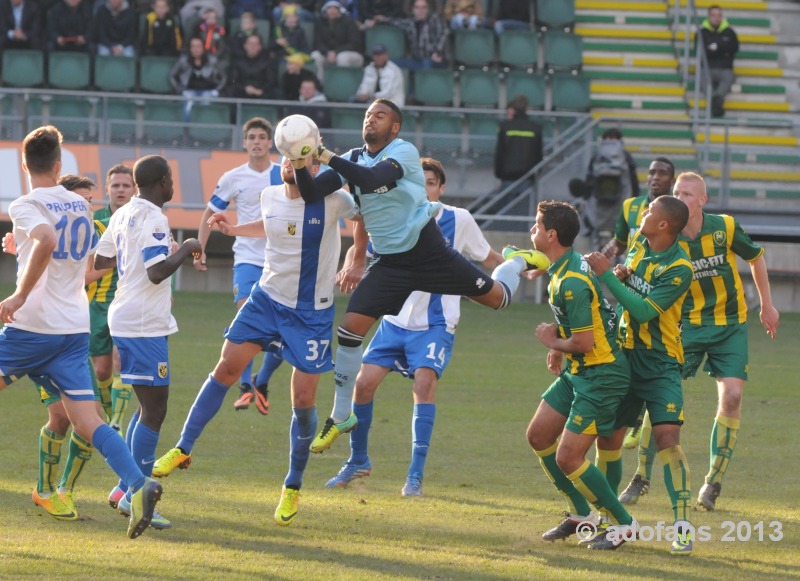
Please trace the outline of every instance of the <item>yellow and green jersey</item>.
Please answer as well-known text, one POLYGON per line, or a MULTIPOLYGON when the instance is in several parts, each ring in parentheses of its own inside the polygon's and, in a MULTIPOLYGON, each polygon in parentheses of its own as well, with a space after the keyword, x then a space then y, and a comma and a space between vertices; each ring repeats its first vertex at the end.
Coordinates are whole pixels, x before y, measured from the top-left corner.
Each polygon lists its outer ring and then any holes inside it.
POLYGON ((694 270, 694 277, 684 306, 683 319, 694 325, 721 325, 746 322, 747 310, 742 283, 736 263, 737 255, 750 263, 760 257, 764 251, 762 247, 754 243, 741 227, 737 220, 730 216, 703 213, 703 226, 693 241, 682 235, 679 236, 679 243, 689 256, 694 270))
MULTIPOLYGON (((86 286, 86 291, 89 302, 106 303, 110 303, 114 297, 117 285, 118 276, 117 269, 113 268, 99 279, 86 286)), ((110 213, 108 218, 100 219, 95 218, 94 224, 97 237, 100 238, 107 228, 110 217, 110 213)), ((96 217, 101 210, 94 213, 96 217)))
POLYGON ((686 294, 692 281, 692 266, 686 253, 677 242, 662 252, 653 252, 644 236, 638 234, 632 238, 625 265, 632 269, 632 274, 625 280, 625 284, 632 292, 641 297, 658 312, 659 316, 641 324, 633 319, 627 311, 623 311, 620 327, 620 338, 624 347, 628 349, 649 349, 669 355, 681 363, 683 362, 680 325, 682 309, 686 294))
POLYGON ((103 220, 107 225, 109 220, 112 215, 112 211, 109 203, 106 207, 96 210, 93 214, 94 220, 103 220))
POLYGON ((566 339, 576 332, 593 331, 594 345, 590 352, 583 354, 565 353, 570 365, 568 371, 574 375, 588 367, 616 361, 619 349, 616 342, 616 315, 604 297, 598 280, 581 255, 570 248, 562 257, 549 267, 550 281, 548 289, 550 306, 557 322, 560 337, 566 339))
POLYGON ((629 246, 632 239, 638 231, 642 221, 642 215, 645 209, 649 207, 650 202, 649 193, 624 200, 621 210, 616 223, 614 239, 620 243, 629 246))

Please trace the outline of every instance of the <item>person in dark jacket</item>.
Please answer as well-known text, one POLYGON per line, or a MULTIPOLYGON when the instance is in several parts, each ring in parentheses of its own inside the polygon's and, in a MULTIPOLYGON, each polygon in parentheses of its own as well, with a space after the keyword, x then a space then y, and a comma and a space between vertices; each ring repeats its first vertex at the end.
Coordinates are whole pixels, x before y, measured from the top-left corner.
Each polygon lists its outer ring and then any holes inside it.
POLYGON ((230 67, 229 93, 231 97, 240 98, 269 99, 280 99, 281 95, 278 86, 278 72, 277 62, 264 50, 261 38, 258 34, 247 36, 244 46, 245 55, 234 59, 230 67))
POLYGON ((146 15, 140 41, 140 54, 158 56, 179 56, 183 43, 180 23, 178 17, 172 14, 168 0, 154 0, 152 4, 152 11, 146 15))
POLYGON ((4 49, 42 49, 42 24, 43 18, 41 10, 36 0, 0 0, 0 52, 4 49))
POLYGON ((99 7, 95 15, 94 28, 94 38, 97 54, 101 56, 115 56, 136 57, 136 48, 138 16, 127 0, 106 0, 105 4, 99 7))
POLYGON ((345 12, 341 4, 335 0, 329 0, 322 5, 321 14, 315 24, 315 32, 314 49, 310 56, 316 61, 317 75, 319 79, 323 79, 325 64, 349 67, 362 67, 364 62, 362 36, 357 23, 345 12))
POLYGON ((494 4, 495 11, 493 15, 495 20, 494 28, 497 35, 499 36, 506 30, 530 30, 531 26, 531 2, 528 0, 497 0, 494 4))
POLYGON ((719 117, 724 115, 724 101, 726 96, 730 91, 735 79, 733 64, 735 56, 739 49, 739 41, 735 32, 723 15, 722 10, 718 5, 713 5, 708 8, 708 16, 701 25, 698 38, 704 45, 709 70, 701 70, 702 75, 701 86, 705 89, 709 80, 712 84, 712 93, 711 110, 713 116, 719 117))
POLYGON ((303 81, 308 80, 313 80, 319 86, 319 81, 314 73, 304 67, 305 58, 299 54, 296 54, 285 57, 286 68, 281 78, 281 84, 284 100, 299 100, 300 88, 303 81))
POLYGON ((523 95, 516 95, 508 105, 506 119, 500 123, 499 127, 495 153, 494 170, 495 175, 501 182, 501 189, 504 189, 523 176, 543 159, 543 139, 541 126, 527 117, 528 99, 523 95))
POLYGON ((91 8, 89 0, 64 0, 51 8, 47 15, 48 45, 49 50, 86 52, 91 49, 93 21, 91 8))

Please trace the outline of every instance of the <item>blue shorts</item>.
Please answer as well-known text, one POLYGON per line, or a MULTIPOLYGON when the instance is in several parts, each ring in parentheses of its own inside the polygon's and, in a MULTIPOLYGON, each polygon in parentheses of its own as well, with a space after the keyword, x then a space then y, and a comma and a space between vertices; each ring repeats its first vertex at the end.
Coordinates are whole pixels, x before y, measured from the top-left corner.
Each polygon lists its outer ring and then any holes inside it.
POLYGON ((119 351, 121 364, 121 378, 126 384, 145 386, 169 386, 170 378, 167 336, 157 337, 133 338, 113 337, 113 340, 119 351))
POLYGON ((244 263, 234 265, 233 270, 233 287, 234 303, 238 303, 240 300, 248 298, 255 284, 259 281, 263 271, 262 267, 252 264, 244 263))
POLYGON ((367 348, 362 362, 387 368, 400 373, 407 377, 413 378, 416 370, 422 367, 432 369, 440 379, 451 357, 455 336, 443 326, 436 326, 424 331, 413 331, 402 328, 383 320, 367 348))
POLYGON ((95 399, 88 356, 89 334, 85 333, 62 335, 51 335, 31 332, 11 327, 3 327, 0 331, 0 373, 8 384, 28 374, 33 380, 42 385, 49 394, 54 395, 60 392, 72 400, 81 401, 95 399))
POLYGON ((281 356, 295 368, 308 374, 320 374, 333 369, 331 350, 332 346, 334 307, 318 310, 294 309, 283 305, 271 299, 259 286, 255 286, 249 298, 239 311, 224 335, 227 340, 237 344, 248 342, 259 345, 264 351, 268 350, 272 342, 278 341, 282 344, 281 356))

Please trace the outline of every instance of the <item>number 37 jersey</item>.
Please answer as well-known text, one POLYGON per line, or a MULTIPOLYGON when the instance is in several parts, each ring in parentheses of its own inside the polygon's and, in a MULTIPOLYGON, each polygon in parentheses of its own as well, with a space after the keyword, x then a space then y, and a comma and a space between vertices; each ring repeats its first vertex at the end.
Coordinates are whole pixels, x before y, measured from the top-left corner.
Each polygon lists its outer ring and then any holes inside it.
POLYGON ((45 188, 38 188, 12 202, 9 208, 17 250, 17 284, 27 267, 34 245, 31 234, 39 225, 51 226, 57 241, 47 268, 34 287, 23 306, 15 314, 16 321, 7 326, 32 332, 46 334, 72 334, 89 332, 89 316, 88 301, 84 288, 84 273, 90 252, 97 244, 90 205, 80 196, 67 190, 62 185, 45 188))

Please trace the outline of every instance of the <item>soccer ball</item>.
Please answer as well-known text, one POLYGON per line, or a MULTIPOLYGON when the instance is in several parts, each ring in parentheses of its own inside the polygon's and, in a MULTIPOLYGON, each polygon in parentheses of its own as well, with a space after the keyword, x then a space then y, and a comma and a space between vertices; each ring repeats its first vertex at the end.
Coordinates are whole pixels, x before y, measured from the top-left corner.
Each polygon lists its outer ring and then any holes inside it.
POLYGON ((280 153, 291 160, 307 158, 319 146, 320 138, 318 127, 312 119, 303 115, 295 114, 285 118, 278 123, 274 136, 274 144, 280 153))

